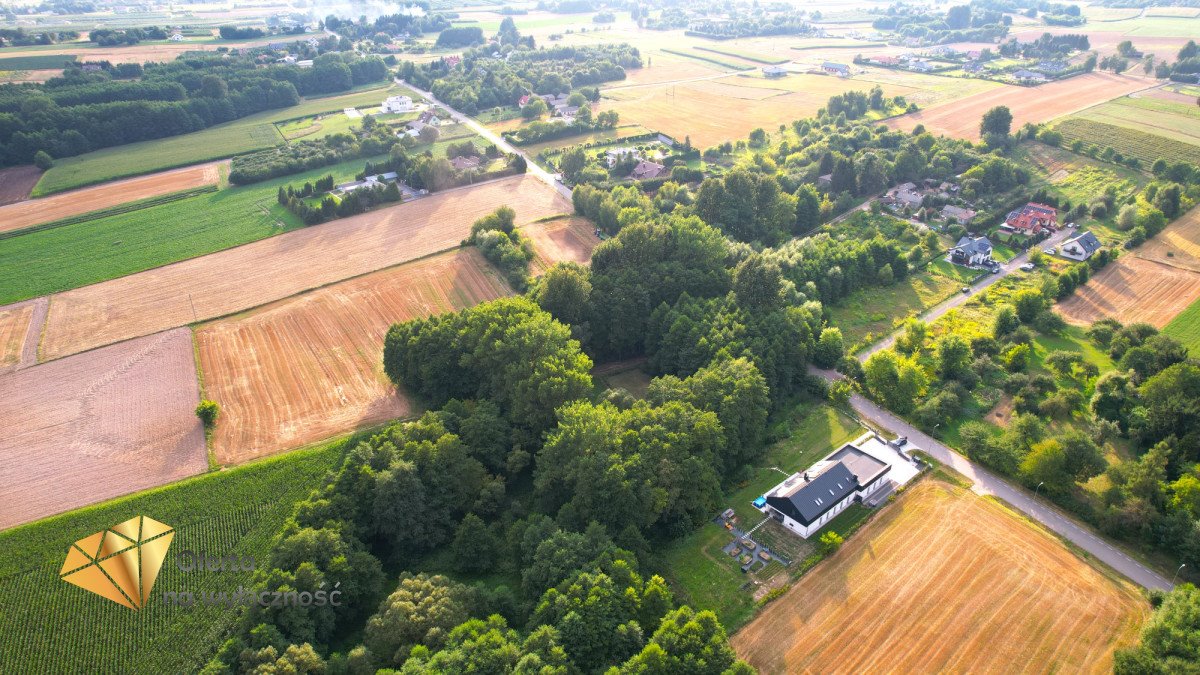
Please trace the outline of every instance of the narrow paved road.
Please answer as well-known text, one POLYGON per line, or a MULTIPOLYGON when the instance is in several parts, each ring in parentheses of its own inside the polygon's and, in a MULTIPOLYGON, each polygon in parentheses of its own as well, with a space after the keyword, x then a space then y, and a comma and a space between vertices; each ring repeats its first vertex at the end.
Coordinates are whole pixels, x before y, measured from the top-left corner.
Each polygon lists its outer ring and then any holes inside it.
POLYGON ((528 173, 538 178, 553 188, 568 200, 572 198, 572 191, 554 176, 539 166, 527 153, 492 131, 471 117, 458 111, 437 99, 431 92, 422 90, 397 77, 396 82, 413 90, 433 104, 445 109, 455 121, 466 125, 505 153, 516 154, 525 159, 528 173))
MULTIPOLYGON (((851 406, 861 417, 888 431, 908 438, 911 444, 973 481, 972 490, 981 495, 993 495, 1072 543, 1144 588, 1166 590, 1172 587, 1168 580, 1102 539, 1087 527, 1079 524, 1056 508, 979 466, 942 443, 922 432, 914 426, 855 392, 851 398, 851 406)), ((842 376, 834 371, 813 369, 813 372, 831 381, 842 376)))
MULTIPOLYGON (((939 318, 951 310, 964 304, 972 298, 1015 271, 1028 261, 1030 251, 1025 251, 1003 265, 998 273, 987 276, 971 285, 969 293, 959 293, 920 314, 916 317, 929 323, 939 318)), ((886 337, 857 354, 860 361, 865 361, 870 355, 892 346, 899 331, 894 331, 886 337)), ((1035 245, 1033 248, 1041 249, 1056 246, 1078 231, 1073 228, 1063 228, 1048 239, 1035 245)))

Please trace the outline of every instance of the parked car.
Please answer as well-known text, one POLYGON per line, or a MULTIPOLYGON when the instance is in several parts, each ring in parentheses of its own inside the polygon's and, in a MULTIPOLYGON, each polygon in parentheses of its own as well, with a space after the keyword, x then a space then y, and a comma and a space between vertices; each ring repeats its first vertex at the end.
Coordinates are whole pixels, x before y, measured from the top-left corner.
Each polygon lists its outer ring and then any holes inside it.
POLYGON ((1020 268, 1023 271, 1027 272, 1035 270, 1035 265, 1032 263, 1026 263, 1020 266, 1020 268))
POLYGON ((965 286, 961 288, 961 292, 965 294, 969 294, 971 290, 969 286, 965 286))
POLYGON ((1051 248, 1047 248, 1043 250, 1043 254, 1044 253, 1048 255, 1055 255, 1056 253, 1056 248, 1052 247, 1051 248))
POLYGON ((901 436, 891 442, 897 447, 902 447, 908 443, 907 437, 901 436))

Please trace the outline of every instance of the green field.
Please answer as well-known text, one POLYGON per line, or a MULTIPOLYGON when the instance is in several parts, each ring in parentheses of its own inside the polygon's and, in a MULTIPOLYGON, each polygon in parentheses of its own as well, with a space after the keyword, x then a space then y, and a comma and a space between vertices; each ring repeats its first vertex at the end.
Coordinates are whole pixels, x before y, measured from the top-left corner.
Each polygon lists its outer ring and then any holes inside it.
POLYGON ((1078 139, 1087 144, 1093 144, 1101 148, 1109 146, 1126 156, 1137 157, 1147 168, 1159 157, 1171 162, 1193 161, 1200 147, 1187 143, 1133 129, 1076 117, 1071 117, 1055 125, 1055 129, 1061 132, 1066 142, 1078 139))
POLYGON ((1192 357, 1200 357, 1200 300, 1193 303, 1171 321, 1168 325, 1163 328, 1164 333, 1182 342, 1190 350, 1192 357))
POLYGON ((239 618, 240 610, 217 606, 178 607, 164 601, 162 592, 236 592, 239 586, 251 587, 253 572, 187 573, 177 568, 180 552, 187 549, 215 556, 229 555, 253 556, 257 567, 265 566, 271 544, 298 501, 305 498, 339 460, 349 441, 345 440, 228 470, 209 474, 1 532, 0 584, 5 629, 0 639, 0 666, 22 666, 13 672, 48 673, 57 672, 198 672, 239 618), (172 526, 177 532, 151 597, 142 610, 134 612, 57 579, 67 548, 76 540, 142 514, 172 526))
POLYGON ((1145 132, 1200 147, 1200 107, 1167 100, 1142 97, 1136 98, 1124 97, 1087 109, 1077 115, 1081 118, 1145 132))
POLYGON ((785 63, 790 59, 771 56, 740 50, 721 47, 697 46, 695 49, 708 52, 735 57, 761 64, 778 64, 785 63))
POLYGON ((66 62, 72 62, 76 61, 76 56, 61 54, 46 54, 48 55, 25 56, 0 58, 0 71, 25 70, 38 70, 63 69, 66 62))
POLYGON ((234 187, 140 210, 30 233, 4 240, 0 250, 0 305, 95 283, 251 242, 302 226, 300 220, 276 202, 278 186, 303 183, 331 172, 339 182, 352 179, 368 159, 364 158, 243 187, 234 187))
POLYGON ((670 54, 688 58, 736 71, 745 70, 753 67, 753 64, 747 63, 740 63, 732 61, 727 58, 722 58, 694 50, 688 51, 674 49, 662 48, 661 51, 670 54))
MULTIPOLYGON (((713 610, 730 633, 751 619, 756 609, 753 586, 742 588, 750 580, 722 549, 731 537, 725 530, 713 524, 707 525, 687 537, 670 542, 661 552, 663 566, 680 602, 713 610)), ((751 505, 753 500, 780 482, 785 477, 771 466, 787 472, 807 467, 842 444, 854 439, 864 431, 853 421, 826 405, 802 405, 793 412, 786 423, 786 438, 770 446, 765 455, 734 490, 726 493, 722 508, 734 507, 743 529, 749 529, 765 517, 751 505)), ((865 514, 856 511, 851 517, 834 519, 828 526, 839 531, 849 527, 865 514)), ((784 544, 794 552, 811 548, 810 543, 789 534, 791 539, 784 544)), ((768 569, 754 575, 759 581, 763 575, 772 576, 780 570, 768 569)), ((797 558, 790 570, 799 572, 797 558)), ((759 538, 765 529, 754 533, 759 538)))
POLYGON ((275 124, 344 108, 377 104, 390 94, 383 87, 336 97, 304 100, 297 106, 255 114, 241 119, 185 135, 112 147, 56 161, 55 166, 44 174, 32 192, 35 197, 125 177, 139 175, 231 156, 284 144, 285 140, 276 129, 275 124))
POLYGON ((870 337, 879 338, 891 330, 895 322, 920 313, 957 293, 962 285, 961 281, 941 275, 921 272, 912 274, 904 280, 887 287, 863 289, 829 307, 831 323, 842 331, 845 343, 849 349, 870 337))

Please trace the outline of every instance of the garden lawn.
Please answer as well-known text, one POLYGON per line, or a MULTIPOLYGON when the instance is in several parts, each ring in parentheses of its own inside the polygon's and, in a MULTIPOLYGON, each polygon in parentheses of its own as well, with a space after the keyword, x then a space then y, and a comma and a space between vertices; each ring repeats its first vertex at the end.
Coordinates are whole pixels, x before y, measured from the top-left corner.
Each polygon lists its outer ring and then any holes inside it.
POLYGON ((92 284, 244 244, 302 226, 300 220, 276 202, 279 186, 300 185, 332 172, 337 182, 350 181, 369 159, 360 159, 242 187, 234 187, 149 208, 13 237, 4 241, 0 249, 0 305, 92 284))
POLYGON ((33 190, 34 197, 108 181, 232 156, 284 144, 286 139, 277 131, 275 124, 324 112, 337 111, 344 108, 377 104, 389 95, 390 90, 381 87, 340 96, 303 100, 296 106, 264 112, 188 134, 112 147, 56 161, 54 167, 46 172, 33 190))

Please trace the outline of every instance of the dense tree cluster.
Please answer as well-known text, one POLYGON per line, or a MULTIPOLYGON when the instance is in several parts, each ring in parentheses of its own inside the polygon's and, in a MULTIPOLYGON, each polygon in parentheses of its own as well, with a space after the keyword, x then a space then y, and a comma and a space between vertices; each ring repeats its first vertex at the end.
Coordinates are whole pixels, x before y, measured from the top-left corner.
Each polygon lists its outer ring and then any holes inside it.
POLYGON ((30 32, 21 27, 13 29, 7 28, 0 29, 0 47, 17 46, 31 46, 48 45, 77 40, 80 33, 73 31, 50 31, 30 32))
POLYGON ((170 34, 167 29, 162 27, 150 26, 124 29, 96 29, 89 31, 88 40, 102 46, 134 45, 143 40, 163 40, 168 38, 170 34))
POLYGON ((435 33, 451 28, 450 18, 444 13, 431 11, 427 2, 408 2, 406 7, 422 7, 423 12, 409 12, 379 16, 372 19, 362 16, 357 20, 340 18, 334 15, 328 15, 324 21, 325 28, 351 40, 374 38, 382 34, 390 39, 397 38, 417 37, 425 33, 435 33))
POLYGON ((387 67, 378 59, 329 54, 317 57, 312 68, 302 69, 287 64, 258 69, 252 56, 191 54, 170 63, 145 63, 142 80, 134 82, 113 81, 116 70, 85 72, 76 66, 66 69, 62 76, 42 84, 0 85, 0 164, 28 163, 39 150, 55 158, 71 156, 99 148, 187 133, 265 110, 296 105, 301 94, 334 92, 387 77, 387 67))
POLYGON ((873 27, 877 30, 894 32, 904 38, 918 38, 930 44, 968 41, 991 42, 1007 35, 1012 18, 1004 15, 1004 10, 991 7, 989 0, 973 0, 967 5, 952 6, 944 14, 930 8, 899 4, 889 7, 883 15, 873 21, 873 27))
POLYGON ((533 93, 544 94, 566 93, 576 88, 625 78, 625 69, 641 67, 642 61, 638 50, 626 44, 552 47, 536 49, 504 47, 501 58, 493 58, 494 48, 486 46, 464 52, 460 63, 452 66, 444 58, 425 64, 405 63, 400 70, 401 77, 421 88, 431 90, 438 98, 456 109, 472 115, 491 108, 516 105, 522 96, 533 93))
POLYGON ((511 208, 504 206, 473 223, 468 242, 478 247, 485 257, 502 271, 511 286, 518 291, 523 291, 527 287, 529 279, 529 264, 534 255, 532 243, 518 232, 514 225, 515 213, 511 208))
POLYGON ((1115 654, 1113 671, 1115 675, 1152 675, 1195 672, 1200 659, 1200 589, 1191 584, 1184 583, 1164 595, 1155 592, 1151 599, 1156 608, 1150 621, 1142 628, 1140 644, 1134 648, 1119 650, 1115 654))
POLYGON ((219 28, 218 33, 221 39, 232 40, 247 40, 262 37, 266 35, 266 31, 260 28, 231 25, 224 25, 219 28))
POLYGON ((229 178, 232 183, 243 185, 335 164, 359 157, 371 157, 388 152, 398 145, 398 138, 385 126, 378 126, 372 129, 360 128, 347 132, 332 134, 313 140, 301 140, 281 146, 236 156, 232 159, 229 178))

